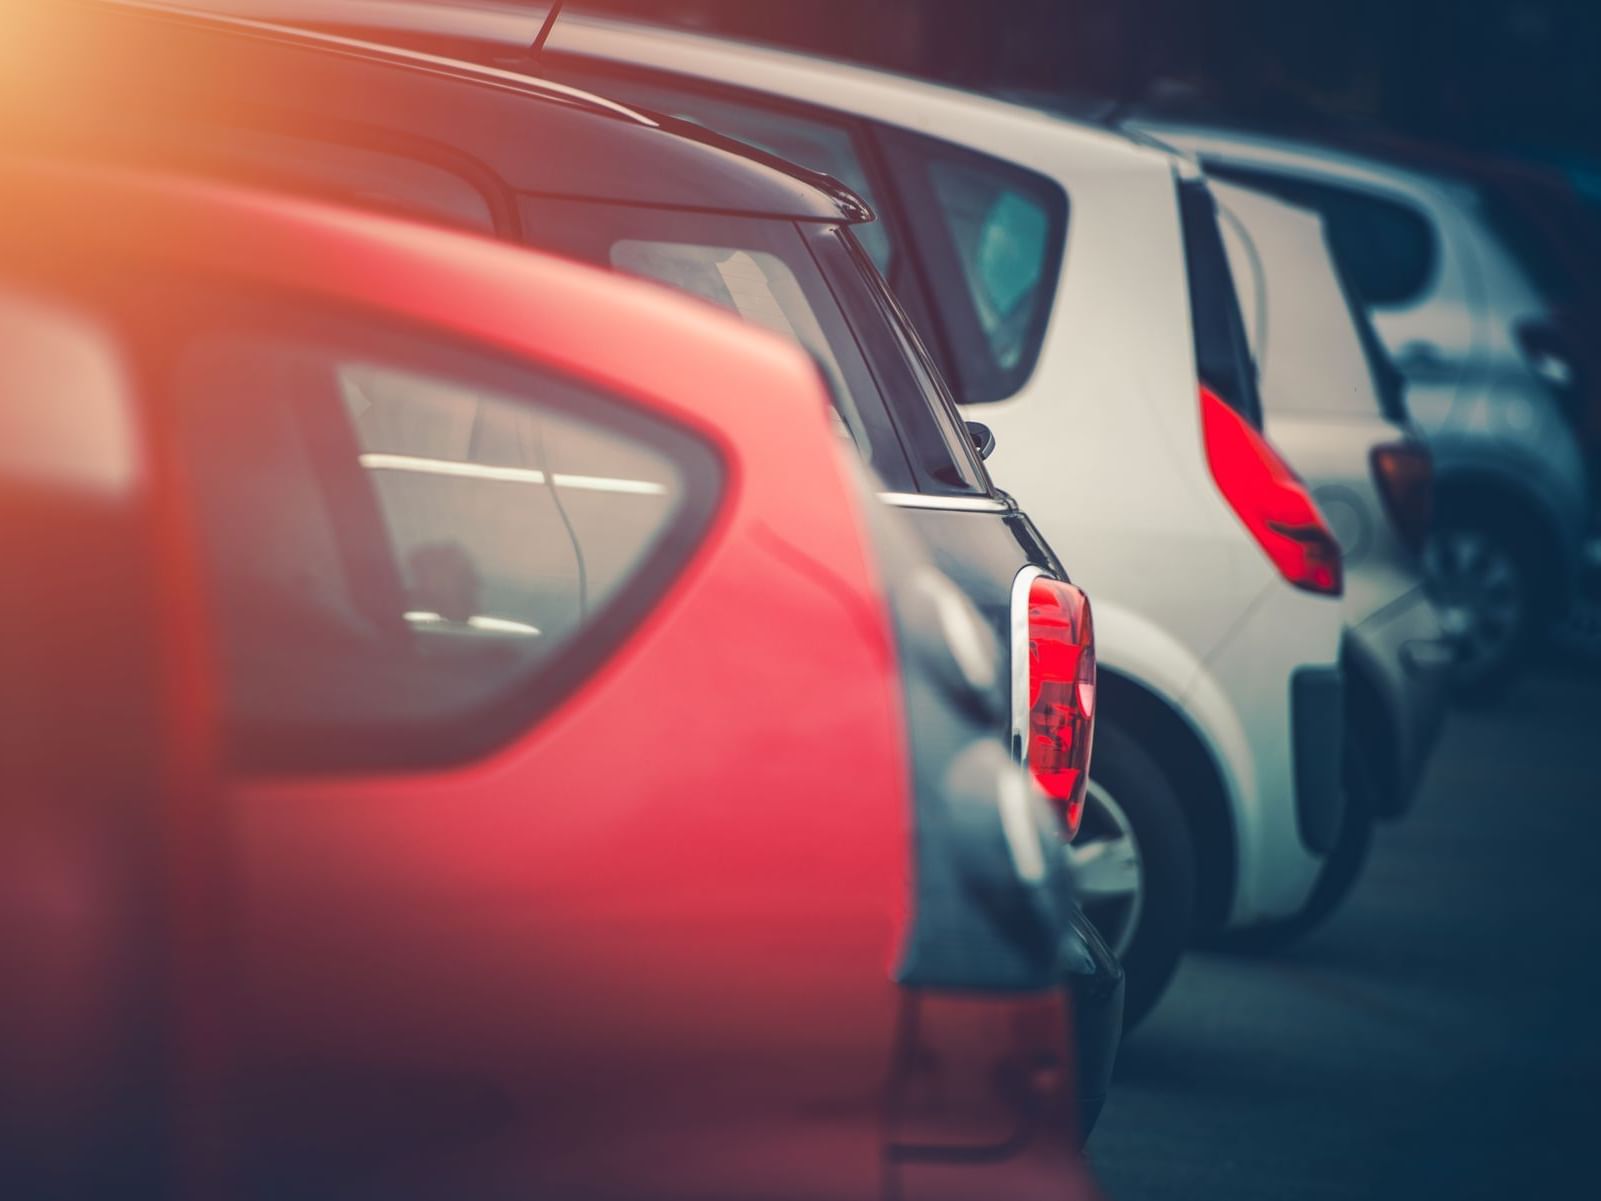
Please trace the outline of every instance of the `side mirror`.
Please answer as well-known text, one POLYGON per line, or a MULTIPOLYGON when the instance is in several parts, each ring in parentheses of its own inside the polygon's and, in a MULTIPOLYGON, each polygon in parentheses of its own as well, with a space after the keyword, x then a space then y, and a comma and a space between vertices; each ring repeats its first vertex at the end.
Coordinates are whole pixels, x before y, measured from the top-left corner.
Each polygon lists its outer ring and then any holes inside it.
POLYGON ((986 424, 975 421, 967 421, 966 426, 970 437, 981 459, 989 459, 996 446, 996 442, 993 432, 986 424))

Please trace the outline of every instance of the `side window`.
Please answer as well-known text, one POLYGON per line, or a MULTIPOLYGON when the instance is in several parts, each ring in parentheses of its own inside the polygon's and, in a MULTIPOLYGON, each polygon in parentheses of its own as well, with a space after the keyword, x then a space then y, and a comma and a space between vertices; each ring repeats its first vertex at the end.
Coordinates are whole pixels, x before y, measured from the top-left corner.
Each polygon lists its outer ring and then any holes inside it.
POLYGON ((954 344, 962 402, 971 403, 1003 399, 1021 388, 1033 370, 1054 301, 1068 218, 1068 199, 1058 186, 1044 177, 1000 161, 904 131, 885 131, 886 148, 905 188, 908 217, 920 253, 931 277, 941 323, 954 344))
POLYGON ((1375 307, 1399 307, 1414 302, 1430 284, 1437 264, 1438 251, 1435 230, 1425 215, 1409 204, 1349 188, 1314 183, 1282 174, 1207 160, 1207 170, 1219 176, 1317 211, 1324 219, 1330 244, 1349 280, 1366 304, 1375 307))
POLYGON ((890 276, 894 265, 892 245, 882 219, 882 209, 854 135, 847 127, 801 116, 755 102, 738 101, 694 89, 628 75, 574 71, 557 66, 553 78, 633 106, 692 122, 811 170, 827 174, 853 190, 880 214, 880 220, 858 227, 857 236, 883 274, 890 276))
POLYGON ((349 353, 311 338, 222 332, 192 343, 180 353, 174 373, 178 430, 225 667, 230 741, 243 763, 270 769, 370 767, 465 758, 514 735, 591 669, 642 614, 688 552, 715 502, 717 469, 711 453, 687 435, 565 381, 466 363, 451 351, 421 365, 414 349, 349 353))

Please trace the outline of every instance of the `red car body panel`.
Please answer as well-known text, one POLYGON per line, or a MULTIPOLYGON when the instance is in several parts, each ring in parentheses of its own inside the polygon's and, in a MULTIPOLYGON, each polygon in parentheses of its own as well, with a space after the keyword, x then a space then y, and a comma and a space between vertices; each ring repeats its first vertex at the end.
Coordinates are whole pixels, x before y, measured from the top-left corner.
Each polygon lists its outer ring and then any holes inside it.
MULTIPOLYGON (((727 473, 715 521, 659 602, 586 681, 524 733, 485 757, 431 771, 242 777, 219 766, 208 615, 199 607, 196 522, 169 423, 151 423, 144 525, 152 656, 140 685, 107 695, 157 697, 158 752, 130 796, 158 795, 159 885, 103 886, 118 875, 92 847, 97 810, 60 837, 8 806, 10 865, 60 860, 82 891, 73 921, 10 927, 5 946, 35 968, 60 949, 62 984, 90 981, 118 938, 148 949, 160 938, 126 929, 118 894, 150 899, 173 983, 161 990, 173 1039, 163 1070, 179 1108, 177 1193, 412 1197, 1056 1197, 1082 1195, 1072 1144, 1063 996, 921 998, 922 1042, 905 1042, 906 997, 891 980, 910 893, 912 805, 894 634, 825 392, 809 362, 789 345, 668 292, 487 241, 303 203, 135 176, 53 171, 6 181, 7 212, 33 232, 28 246, 5 242, 5 260, 93 293, 108 261, 223 278, 468 339, 560 370, 693 431, 717 449, 727 473), (993 1084, 999 1059, 1043 1065, 1027 1082, 1035 1123, 1021 1133, 993 1084), (896 1169, 886 1139, 937 1149, 896 1169)), ((63 1073, 82 1084, 95 1070, 93 1029, 118 1026, 89 1013, 63 1037, 63 1073)), ((62 665, 62 688, 96 688, 95 662, 62 665)))

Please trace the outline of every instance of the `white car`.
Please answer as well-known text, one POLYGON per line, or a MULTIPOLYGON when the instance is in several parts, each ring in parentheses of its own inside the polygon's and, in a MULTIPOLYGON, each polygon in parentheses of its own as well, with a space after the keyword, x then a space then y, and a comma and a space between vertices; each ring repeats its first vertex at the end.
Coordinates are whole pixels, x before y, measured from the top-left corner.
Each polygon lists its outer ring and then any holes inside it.
MULTIPOLYGON (((1340 825, 1341 692, 1338 548, 1303 490, 1260 440, 1254 380, 1210 197, 1196 168, 1172 153, 997 101, 876 71, 661 28, 572 16, 560 19, 536 64, 540 75, 709 127, 841 179, 874 204, 882 220, 861 237, 930 341, 969 412, 994 430, 993 477, 1026 507, 1093 597, 1100 662, 1100 712, 1089 803, 1073 853, 1083 905, 1125 959, 1131 1020, 1154 1005, 1195 930, 1247 927, 1296 915, 1307 901, 1340 825)), ((231 0, 228 8, 502 64, 522 59, 540 28, 540 14, 508 6, 325 0, 231 0)))
POLYGON ((1209 127, 1140 121, 1132 127, 1199 155, 1209 173, 1314 209, 1324 217, 1331 247, 1407 383, 1407 407, 1429 441, 1437 469, 1437 522, 1425 557, 1432 583, 1458 647, 1457 680, 1469 699, 1494 700, 1520 663, 1527 639, 1568 606, 1589 514, 1589 493, 1582 453, 1557 391, 1572 384, 1572 366, 1554 343, 1550 309, 1512 253, 1501 243, 1474 188, 1377 158, 1292 139, 1209 127))
POLYGON ((1365 312, 1341 279, 1327 246, 1323 221, 1316 213, 1241 187, 1213 181, 1224 238, 1258 372, 1268 434, 1308 485, 1341 545, 1345 563, 1347 804, 1339 843, 1325 862, 1317 890, 1301 914, 1271 929, 1274 938, 1298 934, 1330 915, 1355 884, 1366 855, 1374 819, 1398 817, 1409 808, 1442 724, 1451 649, 1426 591, 1419 551, 1427 534, 1432 500, 1432 470, 1428 449, 1414 434, 1400 388, 1365 312))

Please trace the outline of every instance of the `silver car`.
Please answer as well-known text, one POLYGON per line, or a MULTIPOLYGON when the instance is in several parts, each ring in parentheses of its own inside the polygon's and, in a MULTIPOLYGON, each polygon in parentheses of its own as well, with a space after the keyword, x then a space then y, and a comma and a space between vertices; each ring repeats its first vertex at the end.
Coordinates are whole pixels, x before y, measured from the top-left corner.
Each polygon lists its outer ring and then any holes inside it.
POLYGON ((1347 682, 1347 803, 1341 835, 1312 896, 1297 917, 1252 936, 1278 941, 1309 928, 1332 912, 1358 879, 1376 817, 1396 817, 1408 809, 1441 725, 1451 650, 1424 585, 1419 549, 1428 530, 1432 488, 1430 453, 1413 432, 1400 391, 1364 311, 1356 304, 1334 264, 1318 214, 1240 187, 1212 181, 1225 243, 1259 377, 1266 433, 1310 488, 1345 553, 1343 664, 1347 682))
POLYGON ((1320 212, 1340 268, 1368 309, 1390 356, 1406 379, 1406 406, 1429 442, 1436 466, 1436 519, 1424 560, 1456 649, 1456 681, 1469 699, 1494 700, 1526 657, 1522 650, 1547 619, 1567 608, 1588 517, 1588 484, 1577 438, 1556 394, 1571 370, 1544 338, 1552 314, 1522 267, 1497 237, 1472 188, 1378 159, 1297 140, 1221 129, 1140 121, 1136 127, 1198 154, 1212 176, 1276 195, 1320 212))

